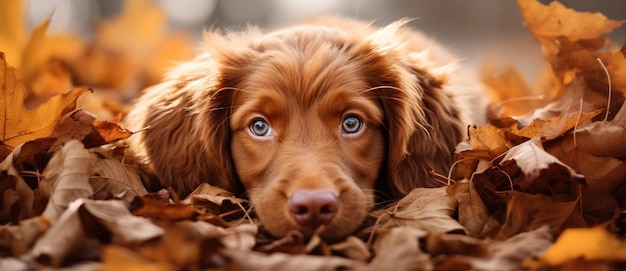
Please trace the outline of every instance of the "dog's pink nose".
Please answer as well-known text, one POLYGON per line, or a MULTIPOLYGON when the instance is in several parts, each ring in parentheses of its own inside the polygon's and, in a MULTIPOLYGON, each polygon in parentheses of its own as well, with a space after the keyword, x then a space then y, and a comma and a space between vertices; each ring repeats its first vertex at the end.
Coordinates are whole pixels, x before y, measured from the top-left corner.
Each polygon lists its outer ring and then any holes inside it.
POLYGON ((310 227, 314 229, 323 224, 328 224, 337 212, 339 207, 339 200, 331 191, 323 189, 302 189, 294 192, 289 199, 287 208, 299 225, 310 227))

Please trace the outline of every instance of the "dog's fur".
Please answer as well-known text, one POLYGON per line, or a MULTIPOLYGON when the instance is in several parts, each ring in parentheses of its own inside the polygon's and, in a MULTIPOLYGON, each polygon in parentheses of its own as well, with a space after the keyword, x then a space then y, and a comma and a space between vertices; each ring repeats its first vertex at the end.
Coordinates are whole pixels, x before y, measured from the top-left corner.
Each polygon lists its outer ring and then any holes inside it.
POLYGON ((366 23, 338 18, 324 18, 268 34, 252 29, 244 33, 224 35, 214 32, 205 34, 206 52, 170 72, 164 82, 147 89, 127 118, 129 128, 137 130, 150 125, 150 130, 130 138, 131 155, 147 172, 182 195, 189 194, 199 183, 206 182, 234 191, 240 181, 253 203, 256 213, 268 231, 279 237, 291 230, 299 230, 309 237, 314 229, 299 225, 286 208, 290 197, 298 189, 324 189, 333 193, 340 203, 337 212, 321 234, 322 238, 335 239, 344 237, 356 229, 374 205, 374 190, 387 191, 388 196, 398 199, 415 187, 429 187, 438 185, 431 178, 431 170, 445 174, 453 161, 454 146, 464 138, 467 124, 482 122, 485 104, 478 85, 468 75, 458 70, 457 60, 440 46, 423 36, 404 27, 406 19, 378 29, 366 23), (342 134, 342 120, 347 116, 355 116, 363 121, 363 128, 356 134, 342 134), (250 133, 249 124, 258 119, 267 120, 273 132, 270 136, 258 137, 250 133))

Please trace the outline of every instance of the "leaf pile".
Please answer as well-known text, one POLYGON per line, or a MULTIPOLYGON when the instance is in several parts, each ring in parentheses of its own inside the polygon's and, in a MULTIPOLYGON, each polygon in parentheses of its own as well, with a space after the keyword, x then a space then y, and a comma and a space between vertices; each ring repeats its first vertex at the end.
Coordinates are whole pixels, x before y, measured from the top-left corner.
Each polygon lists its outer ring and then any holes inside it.
POLYGON ((533 34, 549 67, 539 88, 531 88, 514 68, 485 74, 484 83, 492 92, 493 101, 488 125, 468 128, 469 139, 457 146, 458 159, 450 173, 433 173, 433 177, 449 184, 439 188, 415 188, 410 194, 385 208, 373 211, 361 231, 341 242, 329 244, 315 235, 308 241, 297 231, 277 240, 270 237, 259 224, 248 201, 222 189, 203 184, 184 200, 166 190, 148 193, 134 167, 125 164, 123 140, 140 131, 127 131, 116 123, 91 114, 116 118, 124 112, 122 101, 137 94, 138 86, 154 83, 169 61, 186 59, 189 40, 180 34, 166 31, 163 12, 146 0, 128 1, 120 16, 98 23, 93 42, 67 34, 46 35, 47 21, 29 35, 21 23, 21 1, 0 1, 0 107, 0 222, 0 270, 27 270, 48 268, 98 270, 499 270, 547 269, 560 270, 623 268, 626 264, 626 136, 626 44, 617 47, 601 36, 626 23, 607 19, 604 15, 573 11, 554 1, 546 6, 534 0, 517 0, 528 30, 533 34), (121 104, 108 104, 100 95, 82 95, 91 89, 74 85, 88 85, 98 93, 117 93, 121 104), (80 95, 88 110, 75 108, 80 95))

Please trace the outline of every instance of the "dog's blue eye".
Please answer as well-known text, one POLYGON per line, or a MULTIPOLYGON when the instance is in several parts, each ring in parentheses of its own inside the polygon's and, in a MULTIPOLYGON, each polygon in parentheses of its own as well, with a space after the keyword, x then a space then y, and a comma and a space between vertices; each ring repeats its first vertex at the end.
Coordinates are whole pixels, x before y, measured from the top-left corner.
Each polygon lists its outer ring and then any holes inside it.
POLYGON ((256 119, 258 120, 254 120, 250 125, 249 128, 252 133, 253 134, 257 136, 268 136, 271 134, 271 130, 270 126, 266 121, 261 119, 256 119))
POLYGON ((363 126, 361 121, 358 117, 351 116, 344 118, 344 119, 342 123, 342 132, 346 134, 350 134, 359 132, 363 126))

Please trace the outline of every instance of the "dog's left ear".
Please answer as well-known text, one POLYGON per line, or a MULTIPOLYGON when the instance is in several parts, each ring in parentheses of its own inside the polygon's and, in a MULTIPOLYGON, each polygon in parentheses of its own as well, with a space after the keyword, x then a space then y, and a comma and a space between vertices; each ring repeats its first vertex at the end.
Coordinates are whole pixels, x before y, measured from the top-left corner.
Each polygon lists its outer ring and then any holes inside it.
POLYGON ((370 42, 379 58, 375 61, 377 68, 370 73, 379 81, 373 83, 381 87, 375 90, 382 103, 385 114, 385 124, 388 131, 388 159, 387 172, 389 185, 394 197, 404 196, 416 187, 428 187, 441 186, 431 178, 431 170, 445 175, 453 162, 454 148, 464 137, 464 125, 453 91, 447 89, 447 70, 453 67, 439 66, 433 63, 431 52, 427 52, 429 45, 436 49, 440 47, 425 37, 402 27, 407 21, 398 21, 371 34, 370 42))

